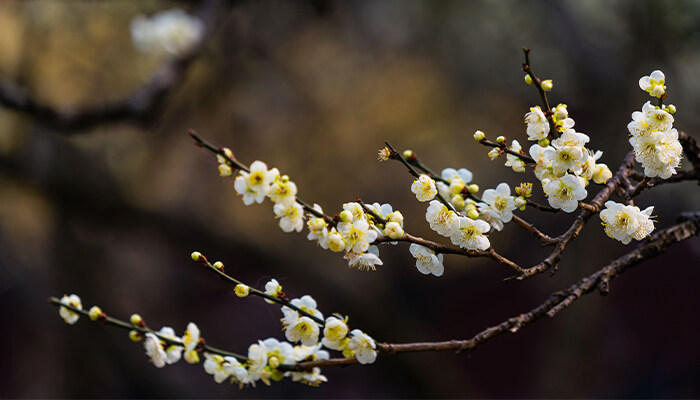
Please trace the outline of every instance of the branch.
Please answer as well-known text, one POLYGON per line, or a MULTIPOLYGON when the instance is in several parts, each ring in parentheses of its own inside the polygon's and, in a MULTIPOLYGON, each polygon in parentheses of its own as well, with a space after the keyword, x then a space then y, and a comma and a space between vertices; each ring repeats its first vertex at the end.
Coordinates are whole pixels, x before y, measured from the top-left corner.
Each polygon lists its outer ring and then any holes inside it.
POLYGON ((541 241, 543 246, 547 246, 552 245, 558 243, 558 239, 551 237, 543 233, 539 230, 533 225, 529 223, 517 216, 518 215, 513 214, 512 220, 519 226, 529 232, 539 240, 541 241))
POLYGON ((208 39, 212 35, 215 19, 220 17, 223 2, 219 0, 207 0, 193 13, 204 22, 206 32, 201 41, 186 54, 169 62, 156 72, 142 85, 125 98, 97 105, 90 104, 75 108, 56 108, 55 106, 42 103, 32 96, 29 90, 13 83, 6 82, 0 85, 0 105, 26 114, 66 135, 78 134, 96 126, 126 119, 147 119, 162 108, 168 95, 182 82, 188 69, 202 52, 208 39))
MULTIPOLYGON (((609 282, 631 268, 642 262, 662 254, 670 246, 700 234, 700 213, 696 212, 689 214, 683 214, 680 219, 684 221, 651 235, 642 245, 619 258, 565 290, 553 293, 545 302, 530 311, 511 318, 499 324, 486 329, 469 339, 434 342, 392 344, 388 343, 377 343, 377 349, 381 355, 411 352, 440 351, 458 351, 470 350, 492 339, 505 333, 516 333, 522 328, 546 316, 551 318, 584 295, 597 290, 603 295, 608 294, 609 282)), ((358 360, 352 359, 331 359, 300 363, 295 369, 300 370, 307 370, 318 367, 355 364, 358 360)))

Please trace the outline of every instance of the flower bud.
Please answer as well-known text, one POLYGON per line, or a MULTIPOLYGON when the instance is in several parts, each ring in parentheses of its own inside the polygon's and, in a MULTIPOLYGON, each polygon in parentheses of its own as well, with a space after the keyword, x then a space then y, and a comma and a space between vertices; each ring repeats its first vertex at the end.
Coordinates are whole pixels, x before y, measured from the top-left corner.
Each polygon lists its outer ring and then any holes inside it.
POLYGON ((320 232, 326 225, 326 224, 323 218, 312 218, 309 222, 309 228, 314 232, 320 232))
POLYGON ((353 218, 352 212, 351 212, 347 210, 343 210, 339 215, 342 222, 352 222, 353 218))
POLYGON ((391 215, 389 219, 390 222, 396 222, 401 225, 403 224, 404 220, 404 218, 401 212, 399 211, 394 211, 391 215))
POLYGON ((142 338, 143 337, 141 333, 140 332, 135 330, 131 330, 129 333, 129 337, 131 341, 135 342, 139 342, 142 338))
POLYGON ((415 154, 412 150, 408 149, 403 152, 403 157, 407 159, 411 159, 415 158, 415 154))
POLYGON ((488 156, 489 156, 491 160, 493 160, 499 157, 501 153, 500 152, 498 148, 494 148, 488 152, 488 156))
POLYGON ((476 219, 479 217, 479 213, 476 209, 472 209, 468 212, 467 216, 472 219, 476 219))
POLYGON ((524 210, 527 203, 527 202, 524 198, 519 196, 514 199, 514 202, 516 207, 522 209, 520 210, 524 210))
POLYGON ((665 107, 665 111, 666 111, 670 114, 675 114, 676 112, 676 107, 674 105, 670 104, 669 105, 665 107))
POLYGON ((247 285, 241 284, 237 284, 234 290, 234 291, 237 296, 242 298, 248 296, 249 292, 249 288, 247 285))
POLYGON ((221 177, 229 177, 231 176, 233 172, 231 168, 228 164, 222 163, 218 165, 219 172, 221 177))
POLYGON ((89 316, 92 321, 95 321, 104 316, 104 315, 101 309, 97 306, 93 306, 89 311, 89 316))
POLYGON ((268 364, 271 368, 275 369, 279 367, 280 363, 279 358, 276 356, 271 356, 268 360, 268 364))
POLYGON ((468 184, 468 189, 469 193, 474 194, 478 192, 479 190, 479 186, 476 184, 470 184, 469 186, 468 184))
POLYGON ((534 82, 529 74, 526 74, 524 77, 525 82, 529 85, 533 85, 534 82))
POLYGON ((538 141, 538 145, 542 147, 546 147, 550 145, 550 141, 549 140, 545 138, 546 139, 541 139, 538 141))
POLYGON ((197 351, 195 350, 191 350, 193 351, 185 352, 184 357, 185 361, 190 364, 195 364, 199 363, 200 359, 197 351))
POLYGON ((551 79, 549 80, 545 80, 541 82, 541 86, 544 91, 551 91, 553 87, 553 83, 551 79))
POLYGON ((225 147, 221 149, 225 155, 229 158, 233 159, 234 158, 234 154, 233 153, 230 149, 230 148, 225 147))
POLYGON ((145 326, 145 324, 142 318, 139 314, 132 314, 130 317, 130 321, 132 325, 137 326, 145 326))
POLYGON ((477 130, 474 134, 474 139, 477 141, 481 141, 485 139, 485 133, 479 130, 477 130))
POLYGON ((496 140, 498 142, 496 143, 503 144, 506 140, 507 139, 503 136, 498 136, 496 140))
POLYGON ((456 209, 460 210, 464 208, 466 204, 465 200, 461 195, 457 194, 452 197, 450 201, 456 209))
POLYGON ((224 264, 220 261, 216 261, 212 266, 216 269, 220 271, 223 271, 224 269, 224 264))
POLYGON ((568 113, 567 106, 564 104, 560 104, 554 109, 554 113, 553 115, 554 119, 558 121, 562 121, 568 117, 568 113))
POLYGON ((202 254, 199 252, 196 251, 191 253, 191 259, 196 262, 200 261, 202 254))
POLYGON ((339 252, 344 250, 345 246, 345 243, 341 235, 337 232, 334 232, 328 235, 328 245, 331 251, 335 252, 339 252))
POLYGON ((397 239, 401 238, 404 234, 404 231, 400 224, 396 222, 390 222, 386 224, 384 231, 385 235, 392 239, 397 239))

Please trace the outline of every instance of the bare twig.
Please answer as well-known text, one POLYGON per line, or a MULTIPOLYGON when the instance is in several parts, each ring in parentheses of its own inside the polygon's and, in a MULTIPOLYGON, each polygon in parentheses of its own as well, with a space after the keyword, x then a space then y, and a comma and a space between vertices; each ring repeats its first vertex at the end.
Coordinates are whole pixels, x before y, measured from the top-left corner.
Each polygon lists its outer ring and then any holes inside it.
POLYGON ((512 219, 516 224, 532 234, 536 238, 541 241, 543 246, 555 245, 558 241, 558 239, 549 236, 543 233, 539 230, 533 225, 527 222, 521 218, 514 214, 512 219))

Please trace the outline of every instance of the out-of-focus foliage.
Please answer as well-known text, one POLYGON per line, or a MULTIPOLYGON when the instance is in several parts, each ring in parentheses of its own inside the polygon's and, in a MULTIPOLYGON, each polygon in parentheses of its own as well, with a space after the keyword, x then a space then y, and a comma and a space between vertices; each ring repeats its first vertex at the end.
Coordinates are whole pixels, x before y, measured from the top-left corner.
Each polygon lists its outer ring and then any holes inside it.
MULTIPOLYGON (((161 112, 145 125, 121 121, 67 137, 16 111, 0 109, 0 320, 6 345, 0 376, 0 397, 216 397, 697 397, 700 350, 696 340, 698 239, 693 239, 615 282, 608 298, 590 297, 553 320, 540 322, 512 337, 500 338, 470 355, 424 354, 380 358, 374 366, 324 370, 330 382, 316 389, 285 382, 269 388, 239 392, 235 386, 217 385, 201 368, 182 364, 156 370, 124 333, 81 321, 69 329, 44 300, 51 295, 80 293, 86 308, 97 302, 106 312, 125 317, 137 311, 155 328, 168 324, 181 332, 190 319, 197 322, 209 344, 242 352, 256 339, 281 336, 278 309, 253 299, 237 299, 230 288, 191 264, 188 256, 194 248, 225 262, 229 273, 261 287, 271 275, 281 281, 289 295, 313 294, 326 314, 341 312, 351 315, 351 323, 381 341, 410 341, 464 338, 540 302, 552 291, 564 287, 625 251, 623 246, 607 238, 593 222, 567 252, 557 275, 519 283, 501 282, 505 272, 489 261, 445 257, 445 274, 439 279, 418 273, 406 245, 383 250, 384 265, 372 274, 349 270, 343 259, 317 248, 302 235, 281 233, 269 204, 244 208, 230 181, 219 178, 213 157, 194 147, 186 134, 188 127, 232 149, 243 163, 260 159, 290 175, 305 200, 319 203, 331 214, 359 195, 367 202, 389 202, 404 213, 406 230, 434 238, 424 219, 425 208, 410 192, 411 178, 398 163, 376 163, 376 153, 385 140, 417 152, 434 169, 467 167, 483 191, 504 181, 514 185, 533 176, 515 174, 500 161, 491 161, 471 137, 475 129, 524 141, 523 114, 539 100, 534 90, 523 83, 521 46, 530 47, 536 74, 555 80, 550 101, 567 103, 578 130, 591 136, 591 146, 605 150, 601 160, 615 169, 628 149, 626 125, 644 100, 636 81, 657 67, 666 72, 669 100, 678 107, 675 126, 698 138, 700 125, 700 3, 693 1, 263 1, 231 2, 210 42, 161 112)), ((164 60, 139 54, 130 41, 129 26, 135 15, 193 4, 163 1, 5 1, 0 2, 0 79, 28 87, 37 99, 63 109, 115 100, 132 93, 164 60)), ((639 205, 655 204, 660 227, 672 221, 677 211, 696 208, 700 202, 696 185, 667 185, 639 197, 639 205)), ((547 254, 532 237, 509 226, 489 239, 500 252, 527 265, 547 254)), ((522 215, 555 236, 572 216, 539 215, 528 210, 522 215)))

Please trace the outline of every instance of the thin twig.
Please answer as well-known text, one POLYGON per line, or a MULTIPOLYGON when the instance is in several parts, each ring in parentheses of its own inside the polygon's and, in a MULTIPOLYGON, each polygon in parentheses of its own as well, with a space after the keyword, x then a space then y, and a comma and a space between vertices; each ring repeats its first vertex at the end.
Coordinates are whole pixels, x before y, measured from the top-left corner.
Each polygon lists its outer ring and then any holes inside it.
POLYGON ((519 226, 529 232, 539 240, 542 242, 543 246, 555 245, 558 241, 558 239, 549 236, 543 233, 539 230, 533 225, 527 222, 521 218, 514 214, 513 215, 512 220, 519 226))

